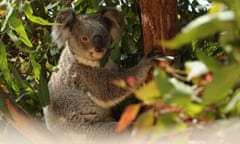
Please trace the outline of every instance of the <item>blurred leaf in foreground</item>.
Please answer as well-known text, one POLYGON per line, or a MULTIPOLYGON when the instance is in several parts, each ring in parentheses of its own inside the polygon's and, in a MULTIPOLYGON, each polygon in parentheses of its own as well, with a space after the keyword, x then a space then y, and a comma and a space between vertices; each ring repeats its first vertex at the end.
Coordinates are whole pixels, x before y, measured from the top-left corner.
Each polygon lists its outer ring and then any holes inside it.
POLYGON ((134 121, 140 109, 140 104, 131 104, 133 105, 129 105, 126 109, 121 117, 121 118, 116 129, 117 132, 120 132, 127 128, 130 123, 133 122, 133 119, 134 121))

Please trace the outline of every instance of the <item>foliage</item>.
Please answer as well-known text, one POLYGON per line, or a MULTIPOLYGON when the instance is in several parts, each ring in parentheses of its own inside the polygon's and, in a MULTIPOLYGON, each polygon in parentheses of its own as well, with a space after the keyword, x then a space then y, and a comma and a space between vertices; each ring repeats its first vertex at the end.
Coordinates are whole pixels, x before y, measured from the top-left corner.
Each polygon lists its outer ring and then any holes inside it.
MULTIPOLYGON (((136 117, 136 128, 141 129, 148 125, 148 127, 154 127, 157 131, 160 126, 161 130, 171 127, 175 128, 178 130, 190 126, 199 122, 210 122, 219 119, 223 119, 240 116, 239 105, 239 82, 240 74, 239 43, 240 37, 239 28, 240 0, 217 0, 212 3, 212 7, 208 13, 191 21, 188 25, 184 27, 180 33, 171 41, 159 42, 164 44, 163 46, 174 49, 184 48, 188 44, 192 44, 192 48, 195 52, 194 54, 197 59, 186 62, 184 70, 176 69, 167 62, 160 62, 160 68, 154 69, 154 77, 152 81, 147 84, 142 88, 138 89, 127 85, 124 87, 131 90, 141 102, 139 103, 143 107, 145 112, 136 117), (201 47, 195 47, 194 43, 198 40, 207 39, 215 34, 219 34, 217 45, 221 50, 222 52, 214 55, 204 52, 201 47)), ((127 111, 123 115, 131 115, 131 112, 127 111)), ((120 122, 123 128, 124 124, 120 122)), ((129 123, 125 123, 127 126, 129 123)))

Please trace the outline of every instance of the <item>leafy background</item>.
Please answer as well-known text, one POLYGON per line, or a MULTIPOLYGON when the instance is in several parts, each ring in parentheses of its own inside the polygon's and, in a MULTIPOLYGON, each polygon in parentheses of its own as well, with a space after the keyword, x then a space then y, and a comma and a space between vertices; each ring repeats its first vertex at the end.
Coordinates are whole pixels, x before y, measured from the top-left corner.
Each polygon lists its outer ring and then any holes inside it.
MULTIPOLYGON (((130 77, 127 81, 116 82, 119 86, 131 90, 138 100, 137 104, 129 105, 121 118, 117 130, 122 131, 132 121, 136 119, 135 126, 139 129, 143 129, 152 127, 164 129, 170 125, 174 127, 182 129, 199 122, 206 122, 238 116, 240 112, 238 82, 240 71, 239 63, 240 59, 239 47, 240 5, 240 0, 220 0, 210 1, 205 5, 199 4, 203 1, 192 0, 192 1, 178 0, 178 12, 180 33, 176 38, 169 42, 164 42, 164 45, 174 49, 178 49, 178 53, 176 57, 173 66, 166 62, 159 63, 159 67, 154 70, 154 79, 142 88, 138 89, 134 88, 134 79, 130 77)), ((119 19, 122 26, 122 31, 119 37, 113 44, 108 56, 115 60, 123 68, 127 68, 136 64, 142 55, 143 51, 143 43, 139 13, 138 1, 92 0, 87 1, 79 0, 75 1, 37 0, 30 1, 20 0, 2 0, 0 3, 0 24, 1 28, 0 35, 0 105, 0 119, 4 119, 8 112, 4 103, 3 97, 3 93, 8 94, 11 99, 20 107, 25 111, 35 117, 42 118, 42 107, 49 103, 49 99, 47 86, 47 82, 52 72, 57 71, 56 65, 58 60, 61 49, 57 49, 51 42, 50 33, 54 18, 60 9, 67 6, 74 7, 78 13, 90 13, 98 11, 106 7, 118 7, 122 9, 119 19)))

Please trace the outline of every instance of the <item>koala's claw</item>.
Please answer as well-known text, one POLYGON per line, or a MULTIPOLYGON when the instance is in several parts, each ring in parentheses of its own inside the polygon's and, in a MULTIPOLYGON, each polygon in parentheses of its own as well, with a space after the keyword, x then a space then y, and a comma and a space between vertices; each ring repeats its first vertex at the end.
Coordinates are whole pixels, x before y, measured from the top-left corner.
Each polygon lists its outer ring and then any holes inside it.
POLYGON ((152 49, 149 49, 146 53, 144 57, 144 59, 146 59, 150 60, 150 62, 154 64, 159 62, 160 61, 170 61, 174 60, 174 57, 172 56, 166 56, 162 54, 159 50, 160 49, 154 48, 150 48, 152 49))

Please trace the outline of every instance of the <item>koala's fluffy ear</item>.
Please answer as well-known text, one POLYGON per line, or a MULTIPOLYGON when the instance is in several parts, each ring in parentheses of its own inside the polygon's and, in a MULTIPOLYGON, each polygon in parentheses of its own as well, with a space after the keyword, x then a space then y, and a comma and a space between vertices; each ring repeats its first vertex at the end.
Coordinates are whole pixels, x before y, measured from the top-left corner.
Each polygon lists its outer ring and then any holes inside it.
POLYGON ((113 39, 115 39, 118 35, 120 28, 118 21, 118 19, 119 11, 115 9, 106 9, 104 10, 103 10, 101 14, 102 14, 102 16, 108 19, 108 21, 109 19, 111 23, 110 26, 110 33, 113 39))
POLYGON ((76 20, 76 15, 73 9, 69 8, 64 8, 66 9, 63 9, 58 13, 55 21, 58 23, 60 23, 64 25, 68 25, 72 23, 76 20))
POLYGON ((75 20, 76 20, 76 15, 73 9, 69 8, 64 8, 66 9, 63 9, 58 13, 56 17, 55 22, 59 23, 62 25, 57 25, 53 26, 51 35, 52 37, 52 41, 57 44, 58 48, 60 48, 64 45, 70 34, 69 31, 70 30, 72 25, 73 25, 75 20))

